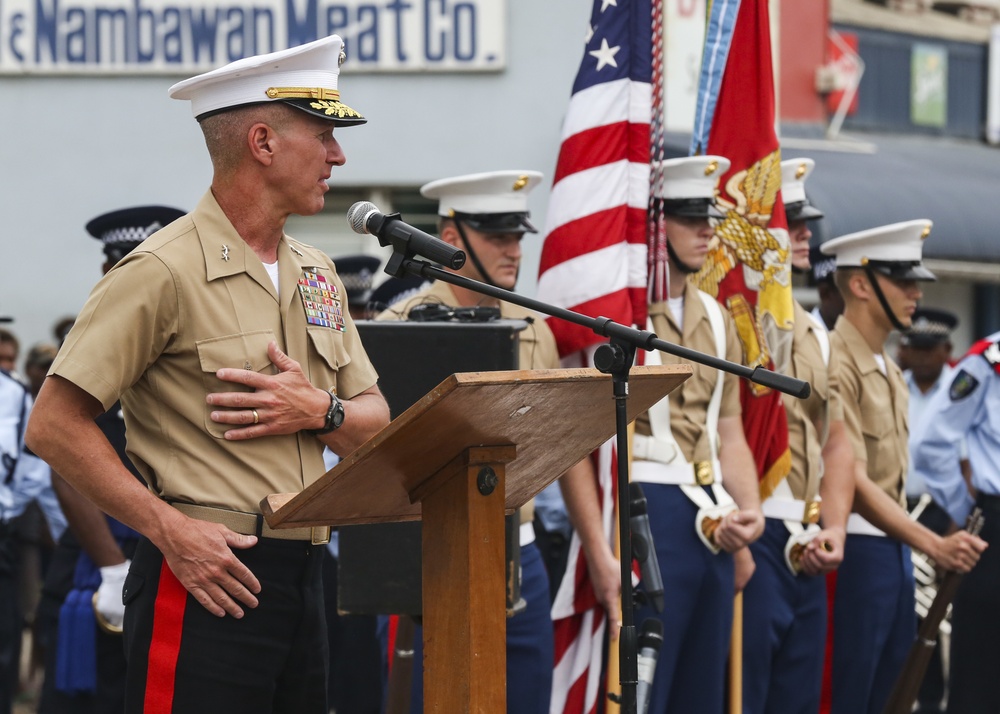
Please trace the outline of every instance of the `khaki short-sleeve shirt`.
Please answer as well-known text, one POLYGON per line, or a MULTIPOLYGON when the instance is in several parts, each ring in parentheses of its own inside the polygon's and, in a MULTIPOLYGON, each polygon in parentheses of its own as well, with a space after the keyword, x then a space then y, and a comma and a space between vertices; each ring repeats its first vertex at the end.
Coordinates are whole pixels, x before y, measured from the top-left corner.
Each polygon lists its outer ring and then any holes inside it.
POLYGON ((841 315, 831 335, 831 348, 841 356, 837 366, 836 377, 845 424, 857 459, 867 462, 867 475, 874 483, 891 497, 905 507, 905 477, 908 467, 908 390, 900 368, 882 351, 887 373, 883 374, 870 348, 856 327, 841 315))
POLYGON ((257 513, 259 501, 271 493, 297 492, 325 473, 322 442, 305 432, 229 442, 222 437, 228 427, 211 421, 207 393, 246 389, 215 377, 219 368, 242 368, 270 375, 278 372, 266 353, 270 340, 301 365, 312 385, 333 389, 346 400, 373 386, 378 378, 361 344, 346 307, 346 293, 329 257, 284 235, 278 249, 280 297, 260 260, 240 237, 209 191, 195 210, 152 236, 110 271, 94 289, 50 371, 83 388, 107 408, 120 398, 127 431, 127 453, 151 489, 162 498, 257 513), (311 283, 327 291, 322 307, 308 305, 304 291, 311 283))
POLYGON ((810 397, 802 399, 783 394, 787 415, 791 468, 787 481, 794 497, 803 500, 816 500, 822 471, 822 450, 828 437, 830 422, 843 420, 843 412, 836 389, 836 380, 839 352, 830 346, 828 365, 824 360, 819 340, 825 336, 817 336, 817 331, 824 331, 799 304, 795 302, 792 357, 790 376, 806 381, 811 385, 810 397))
MULTIPOLYGON (((739 378, 698 363, 691 363, 694 374, 669 395, 671 431, 685 458, 690 462, 711 460, 712 453, 707 426, 707 412, 716 381, 721 377, 724 381, 719 417, 739 416, 741 412, 739 378)), ((649 305, 649 316, 655 333, 663 340, 716 356, 716 342, 706 309, 697 293, 697 288, 688 282, 685 286, 684 299, 683 333, 679 328, 666 302, 649 305)), ((726 360, 743 364, 742 347, 733 321, 727 311, 722 309, 726 332, 726 360)), ((648 414, 642 414, 636 422, 636 433, 647 435, 651 434, 648 414)), ((678 357, 662 352, 660 356, 662 364, 687 363, 678 357)))

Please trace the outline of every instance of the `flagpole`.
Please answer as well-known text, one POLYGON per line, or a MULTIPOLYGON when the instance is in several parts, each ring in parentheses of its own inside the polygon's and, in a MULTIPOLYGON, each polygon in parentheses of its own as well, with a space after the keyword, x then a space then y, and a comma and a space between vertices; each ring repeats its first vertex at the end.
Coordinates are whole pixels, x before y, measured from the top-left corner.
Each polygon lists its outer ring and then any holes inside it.
POLYGON ((729 657, 729 695, 728 714, 742 714, 742 662, 743 640, 743 594, 741 590, 734 596, 733 617, 730 652, 729 657))
MULTIPOLYGON (((619 654, 619 639, 611 634, 609 621, 609 637, 606 664, 606 689, 608 697, 605 708, 605 714, 620 714, 621 709, 619 704, 622 692, 620 679, 619 654)), ((613 510, 613 552, 616 558, 620 559, 621 555, 620 538, 620 528, 618 520, 618 502, 615 498, 613 510)), ((620 621, 622 611, 620 595, 616 606, 620 621)), ((629 426, 630 434, 633 426, 629 426)))

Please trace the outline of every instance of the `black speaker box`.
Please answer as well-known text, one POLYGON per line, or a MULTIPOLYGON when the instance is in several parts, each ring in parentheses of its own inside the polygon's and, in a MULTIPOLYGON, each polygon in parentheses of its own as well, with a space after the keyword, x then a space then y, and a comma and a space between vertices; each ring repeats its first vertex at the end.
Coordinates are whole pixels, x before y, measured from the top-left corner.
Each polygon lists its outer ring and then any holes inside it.
MULTIPOLYGON (((395 418, 453 373, 518 369, 518 333, 528 325, 521 320, 497 320, 489 322, 391 322, 359 321, 355 323, 367 352, 379 375, 379 386, 395 418)), ((403 614, 419 617, 422 611, 421 586, 421 524, 417 522, 340 527, 339 532, 339 568, 338 607, 342 612, 356 614, 403 614)), ((372 488, 378 488, 378 474, 371 474, 372 488)))

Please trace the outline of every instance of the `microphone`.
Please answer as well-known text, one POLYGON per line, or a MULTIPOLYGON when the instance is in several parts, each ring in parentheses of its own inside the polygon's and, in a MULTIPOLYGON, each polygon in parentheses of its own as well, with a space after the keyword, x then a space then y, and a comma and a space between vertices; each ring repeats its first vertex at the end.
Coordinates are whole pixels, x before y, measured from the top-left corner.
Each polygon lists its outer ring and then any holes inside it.
POLYGON ((660 620, 653 618, 647 618, 643 622, 638 641, 639 652, 637 658, 638 680, 636 694, 637 714, 647 714, 649 704, 651 688, 660 649, 663 643, 663 626, 660 620))
POLYGON ((347 214, 347 219, 353 231, 360 234, 371 234, 377 236, 382 247, 392 245, 393 249, 404 253, 407 259, 416 255, 456 270, 463 266, 466 257, 464 252, 447 243, 403 222, 399 213, 389 214, 382 214, 374 204, 368 201, 359 201, 352 205, 347 214))
POLYGON ((632 555, 639 563, 643 588, 655 612, 662 612, 664 605, 664 591, 662 578, 651 533, 646 499, 639 483, 633 482, 629 483, 630 529, 632 537, 632 555))

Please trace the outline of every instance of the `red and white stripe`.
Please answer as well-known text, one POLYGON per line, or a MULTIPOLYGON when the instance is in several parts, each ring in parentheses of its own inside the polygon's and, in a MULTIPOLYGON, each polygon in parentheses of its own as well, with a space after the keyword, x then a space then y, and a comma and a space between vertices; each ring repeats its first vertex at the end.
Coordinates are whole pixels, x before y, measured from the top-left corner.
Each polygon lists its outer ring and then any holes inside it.
MULTIPOLYGON (((597 601, 588 576, 587 565, 578 535, 574 530, 571 540, 566 571, 553 604, 552 613, 554 624, 555 658, 550 714, 594 714, 604 693, 604 642, 607 620, 605 611, 597 601)), ((598 493, 601 500, 602 524, 609 544, 612 538, 616 473, 616 451, 612 440, 608 440, 597 452, 598 493)))
MULTIPOLYGON (((546 217, 545 234, 537 292, 540 300, 593 317, 604 316, 627 325, 644 321, 646 294, 646 213, 649 200, 649 126, 651 91, 649 83, 623 79, 587 87, 572 96, 563 129, 562 144, 546 217)), ((585 329, 556 320, 549 320, 563 356, 575 352, 601 339, 585 329)))

